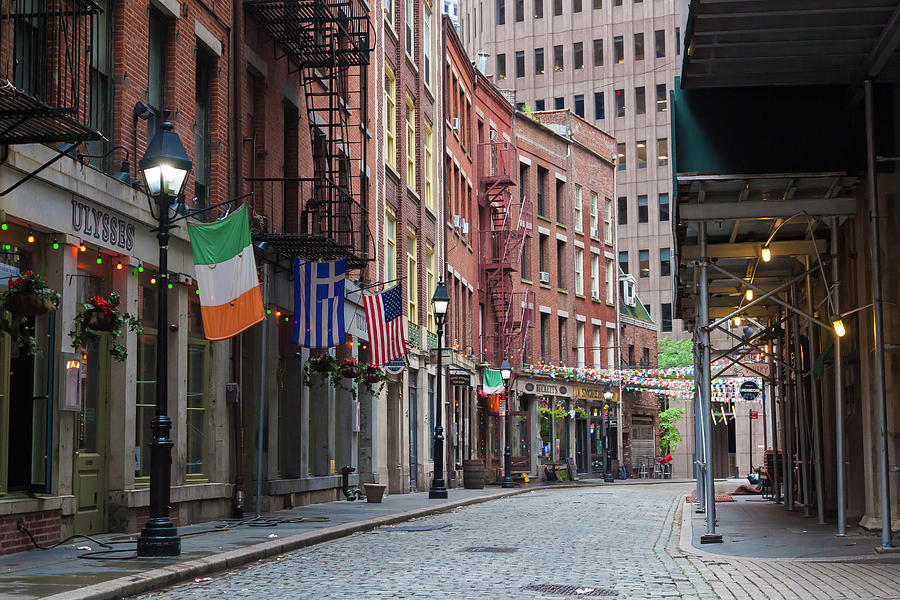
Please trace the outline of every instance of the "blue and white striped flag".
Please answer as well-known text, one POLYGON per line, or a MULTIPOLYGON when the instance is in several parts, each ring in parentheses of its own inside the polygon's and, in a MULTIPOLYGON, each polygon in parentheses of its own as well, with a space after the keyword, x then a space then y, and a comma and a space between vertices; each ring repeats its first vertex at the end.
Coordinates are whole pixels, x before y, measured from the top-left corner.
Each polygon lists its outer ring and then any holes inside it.
POLYGON ((346 259, 330 262, 303 262, 298 258, 294 258, 294 268, 295 314, 293 336, 293 343, 307 348, 327 348, 345 343, 344 303, 346 259))

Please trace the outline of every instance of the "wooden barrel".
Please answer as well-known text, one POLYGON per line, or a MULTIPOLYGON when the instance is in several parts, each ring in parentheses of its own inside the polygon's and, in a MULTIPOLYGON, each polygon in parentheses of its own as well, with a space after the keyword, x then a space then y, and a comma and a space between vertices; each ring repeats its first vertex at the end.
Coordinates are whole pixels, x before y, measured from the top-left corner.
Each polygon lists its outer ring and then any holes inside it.
POLYGON ((483 460, 463 460, 463 485, 465 489, 483 489, 485 480, 485 470, 483 460))

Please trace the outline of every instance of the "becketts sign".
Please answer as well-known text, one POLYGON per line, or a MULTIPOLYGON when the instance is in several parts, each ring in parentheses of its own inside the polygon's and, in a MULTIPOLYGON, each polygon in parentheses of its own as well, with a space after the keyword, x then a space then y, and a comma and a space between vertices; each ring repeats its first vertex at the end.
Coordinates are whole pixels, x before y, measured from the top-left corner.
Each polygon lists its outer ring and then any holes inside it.
POLYGON ((521 394, 531 394, 540 396, 547 395, 567 397, 571 397, 572 392, 572 388, 565 384, 558 384, 554 382, 537 381, 530 379, 518 379, 516 383, 516 391, 521 394))

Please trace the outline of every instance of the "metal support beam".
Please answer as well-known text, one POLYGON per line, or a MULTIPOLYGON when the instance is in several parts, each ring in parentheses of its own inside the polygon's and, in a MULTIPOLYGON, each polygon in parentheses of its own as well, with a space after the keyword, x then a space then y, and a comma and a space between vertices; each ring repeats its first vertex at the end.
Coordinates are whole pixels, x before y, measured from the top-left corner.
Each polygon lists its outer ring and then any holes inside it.
MULTIPOLYGON (((809 255, 822 254, 826 252, 826 241, 821 239, 815 241, 807 240, 774 241, 768 244, 773 256, 800 256, 809 255)), ((762 248, 764 244, 760 242, 743 242, 739 243, 717 244, 708 244, 708 252, 709 258, 752 259, 760 257, 762 248)), ((680 259, 685 261, 696 260, 699 256, 698 245, 683 245, 680 250, 680 259)))
MULTIPOLYGON (((813 369, 817 356, 817 331, 813 323, 809 323, 807 329, 810 394, 812 421, 813 447, 813 461, 817 507, 817 520, 818 524, 824 524, 824 497, 822 463, 820 421, 821 423, 818 387, 813 374, 813 369)), ((811 315, 814 311, 813 306, 811 275, 806 276, 806 286, 807 310, 811 315)), ((809 273, 809 259, 807 256, 806 261, 807 272, 809 273)))
MULTIPOLYGON (((797 369, 794 374, 795 392, 798 428, 797 444, 799 449, 800 463, 800 478, 804 517, 810 517, 810 485, 808 451, 808 437, 806 393, 803 378, 803 356, 801 348, 799 320, 796 313, 791 320, 792 324, 794 353, 797 369)), ((797 301, 796 287, 795 285, 791 295, 793 303, 797 301)))
MULTIPOLYGON (((784 448, 782 455, 782 471, 784 475, 784 505, 789 511, 794 509, 793 493, 792 422, 790 418, 790 404, 788 396, 789 387, 785 379, 786 373, 779 365, 778 372, 779 395, 781 411, 780 418, 782 429, 784 448)), ((778 339, 778 349, 783 361, 789 362, 789 354, 786 350, 787 327, 785 327, 778 339)))
MULTIPOLYGON (((694 399, 693 397, 695 446, 694 452, 696 465, 695 473, 696 477, 697 503, 696 513, 705 513, 706 502, 705 491, 705 470, 707 466, 707 462, 704 456, 704 438, 702 424, 702 404, 700 396, 700 385, 694 385, 694 399)), ((693 362, 695 377, 695 381, 702 378, 700 366, 701 352, 699 353, 698 332, 696 328, 693 335, 694 362, 693 362)))
MULTIPOLYGON (((778 451, 778 436, 777 403, 775 393, 776 388, 775 383, 775 377, 770 377, 768 381, 770 390, 770 405, 772 424, 771 434, 773 454, 773 472, 768 474, 771 478, 776 503, 781 503, 778 451)), ((769 354, 769 359, 770 375, 775 374, 774 352, 769 354)))
POLYGON ((706 506, 706 534, 701 537, 701 543, 714 543, 722 541, 721 535, 715 533, 716 523, 715 490, 711 462, 712 451, 711 436, 711 382, 710 371, 711 367, 710 354, 708 302, 708 270, 709 262, 705 255, 707 240, 706 222, 701 222, 698 226, 698 235, 700 242, 700 305, 698 330, 702 355, 701 362, 702 381, 700 390, 701 394, 701 413, 704 436, 704 453, 706 468, 704 473, 706 506))
MULTIPOLYGON (((755 337, 745 341, 723 326, 718 326, 716 329, 730 336, 735 339, 742 341, 744 345, 749 345, 759 352, 776 361, 781 362, 778 358, 774 356, 774 351, 766 352, 765 349, 761 348, 757 345, 752 343, 752 341, 755 337)), ((782 321, 780 320, 774 324, 779 326, 782 321)), ((772 376, 771 371, 768 377, 772 376)), ((783 362, 781 366, 785 366, 783 362)))
POLYGON ((801 212, 811 216, 852 216, 856 214, 856 201, 852 198, 822 198, 820 199, 797 199, 775 202, 768 201, 728 202, 713 202, 698 204, 683 204, 679 206, 679 219, 686 221, 712 221, 742 219, 759 219, 788 218, 801 212))
MULTIPOLYGON (((738 366, 746 369, 750 371, 755 374, 759 377, 766 379, 768 375, 766 375, 744 362, 740 360, 735 360, 733 363, 734 366, 738 366)), ((713 375, 713 380, 714 380, 720 377, 728 377, 721 371, 714 376, 713 375)), ((729 365, 726 369, 731 367, 729 365)))
MULTIPOLYGON (((846 536, 846 497, 844 471, 844 446, 842 384, 841 340, 838 335, 834 337, 834 392, 836 468, 838 536, 846 536)), ((830 224, 831 244, 832 301, 835 314, 840 315, 840 273, 838 261, 838 217, 833 217, 830 224)))
POLYGON ((885 383, 884 340, 881 273, 880 262, 880 230, 874 148, 872 82, 867 79, 864 86, 865 100, 867 157, 867 188, 869 212, 872 274, 871 279, 873 298, 873 313, 875 401, 877 412, 878 444, 881 494, 880 495, 882 532, 881 547, 885 549, 892 548, 890 493, 887 426, 886 421, 887 409, 885 383))

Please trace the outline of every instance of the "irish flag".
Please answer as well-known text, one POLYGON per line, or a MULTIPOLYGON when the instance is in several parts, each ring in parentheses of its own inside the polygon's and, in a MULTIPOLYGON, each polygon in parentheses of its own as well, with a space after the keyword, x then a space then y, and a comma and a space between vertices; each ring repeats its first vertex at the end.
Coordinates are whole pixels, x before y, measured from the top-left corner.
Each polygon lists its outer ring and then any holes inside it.
POLYGON ((247 207, 243 206, 224 220, 208 224, 189 224, 188 228, 200 298, 203 325, 206 339, 219 340, 232 337, 264 319, 265 314, 252 246, 247 207))

